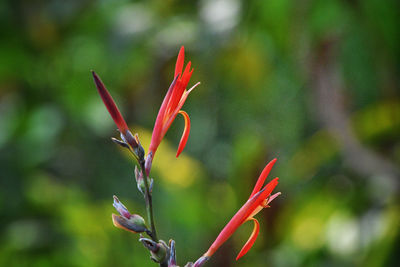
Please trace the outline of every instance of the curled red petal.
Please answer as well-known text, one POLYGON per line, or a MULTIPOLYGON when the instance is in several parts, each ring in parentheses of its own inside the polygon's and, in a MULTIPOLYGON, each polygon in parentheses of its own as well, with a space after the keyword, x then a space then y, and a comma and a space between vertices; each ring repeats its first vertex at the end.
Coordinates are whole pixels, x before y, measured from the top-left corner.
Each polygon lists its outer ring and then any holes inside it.
POLYGON ((98 91, 102 99, 112 118, 119 129, 121 133, 125 134, 128 129, 128 127, 119 110, 114 101, 112 97, 97 74, 93 71, 92 72, 93 78, 98 91))
MULTIPOLYGON (((278 178, 275 178, 270 182, 261 190, 258 192, 245 203, 222 230, 217 237, 210 247, 204 255, 206 257, 211 257, 218 249, 221 245, 227 241, 230 237, 237 229, 237 228, 247 220, 250 220, 257 210, 261 208, 262 210, 262 204, 265 200, 267 196, 269 196, 278 183, 278 178)), ((248 245, 250 250, 252 244, 248 245)), ((254 243, 254 241, 251 242, 254 243)))
POLYGON ((236 260, 240 259, 243 256, 249 251, 255 242, 258 236, 260 228, 259 222, 254 218, 249 219, 252 220, 254 223, 254 227, 251 235, 248 240, 243 247, 236 258, 236 260))
POLYGON ((174 112, 178 112, 182 107, 191 91, 199 85, 200 85, 200 82, 198 82, 188 90, 183 92, 182 96, 177 106, 174 111, 174 112))
POLYGON ((201 83, 199 82, 192 87, 192 88, 187 91, 184 91, 184 92, 177 106, 174 110, 169 113, 171 113, 169 117, 167 117, 167 119, 163 125, 163 128, 165 132, 168 130, 172 123, 175 119, 186 100, 190 92, 201 83))
POLYGON ((180 114, 184 117, 185 123, 185 127, 179 144, 176 156, 177 158, 183 150, 187 142, 189 136, 190 130, 190 119, 188 114, 184 111, 180 110, 179 113, 180 114))
POLYGON ((277 160, 276 158, 275 158, 267 164, 265 168, 263 170, 259 177, 253 190, 249 198, 250 198, 256 194, 256 193, 260 191, 265 181, 273 166, 277 160))
POLYGON ((183 45, 180 49, 177 59, 175 68, 175 72, 174 76, 178 76, 176 75, 181 74, 183 68, 184 60, 184 47, 183 45))
POLYGON ((250 214, 257 208, 262 201, 259 197, 264 191, 260 191, 247 201, 232 218, 226 225, 219 234, 208 250, 203 256, 211 257, 220 246, 227 241, 230 237, 238 228, 242 223, 248 219, 250 214))

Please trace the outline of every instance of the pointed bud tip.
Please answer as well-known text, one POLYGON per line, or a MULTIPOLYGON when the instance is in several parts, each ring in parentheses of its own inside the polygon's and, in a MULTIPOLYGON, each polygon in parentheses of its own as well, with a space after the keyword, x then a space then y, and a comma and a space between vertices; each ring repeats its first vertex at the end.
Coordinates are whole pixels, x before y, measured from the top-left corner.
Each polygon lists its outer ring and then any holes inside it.
POLYGON ((100 79, 96 72, 93 70, 91 70, 92 75, 95 80, 99 80, 100 79))
POLYGON ((128 144, 127 144, 123 141, 117 139, 113 137, 111 137, 112 142, 124 148, 130 149, 129 148, 128 144))

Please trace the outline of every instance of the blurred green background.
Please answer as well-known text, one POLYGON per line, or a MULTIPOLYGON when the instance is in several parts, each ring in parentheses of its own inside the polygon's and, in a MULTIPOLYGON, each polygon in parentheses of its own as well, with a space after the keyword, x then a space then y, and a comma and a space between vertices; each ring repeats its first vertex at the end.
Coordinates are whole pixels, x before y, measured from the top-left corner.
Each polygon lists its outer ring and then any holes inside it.
POLYGON ((191 116, 192 128, 186 149, 178 160, 175 155, 183 127, 183 119, 178 116, 157 153, 153 165, 155 217, 159 235, 163 240, 176 239, 179 264, 195 260, 205 252, 225 224, 248 197, 261 170, 274 157, 279 158, 269 178, 281 177, 277 189, 282 195, 257 216, 261 225, 260 235, 252 250, 236 264, 234 259, 251 232, 252 224, 245 224, 216 254, 206 266, 397 266, 400 249, 399 167, 400 163, 400 3, 395 0, 338 0, 314 1, 266 0, 262 1, 226 0, 179 1, 169 0, 133 1, 121 0, 10 0, 0 1, 0 208, 0 266, 155 266, 135 235, 116 228, 111 223, 112 195, 116 194, 132 212, 145 215, 144 204, 134 182, 132 158, 110 141, 119 134, 97 93, 89 70, 95 70, 104 81, 134 132, 138 132, 146 150, 160 104, 173 77, 174 64, 181 44, 186 47, 186 57, 195 69, 189 87, 199 80, 202 84, 191 93, 183 108, 191 116))

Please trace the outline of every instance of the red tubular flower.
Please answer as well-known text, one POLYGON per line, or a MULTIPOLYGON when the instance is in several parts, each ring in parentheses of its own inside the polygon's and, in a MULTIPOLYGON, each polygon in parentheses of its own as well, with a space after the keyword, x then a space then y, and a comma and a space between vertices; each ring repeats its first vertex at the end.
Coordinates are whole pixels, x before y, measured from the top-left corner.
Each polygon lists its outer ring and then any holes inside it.
POLYGON ((111 116, 118 128, 121 134, 121 138, 133 148, 138 148, 138 141, 134 138, 121 114, 112 97, 99 77, 93 70, 92 73, 96 87, 105 105, 111 116))
POLYGON ((273 190, 278 184, 278 178, 276 178, 271 181, 263 188, 262 187, 268 175, 276 161, 276 158, 270 162, 266 166, 259 177, 255 186, 248 200, 232 218, 220 233, 207 252, 203 255, 202 259, 209 259, 221 245, 228 240, 231 235, 244 223, 250 220, 254 222, 254 226, 252 234, 239 253, 236 259, 237 260, 247 253, 253 245, 259 233, 259 222, 253 217, 264 208, 269 207, 268 204, 281 193, 279 192, 271 196, 270 196, 273 190))
POLYGON ((191 62, 189 61, 182 73, 184 62, 184 47, 182 46, 178 55, 175 68, 174 80, 173 80, 162 103, 157 116, 153 130, 151 141, 148 154, 146 161, 146 170, 147 174, 150 172, 152 160, 157 149, 163 138, 178 114, 183 115, 185 122, 185 126, 177 152, 176 157, 181 153, 185 146, 190 132, 190 119, 187 113, 181 109, 189 94, 194 88, 201 83, 197 83, 187 91, 186 89, 194 69, 190 70, 191 62))

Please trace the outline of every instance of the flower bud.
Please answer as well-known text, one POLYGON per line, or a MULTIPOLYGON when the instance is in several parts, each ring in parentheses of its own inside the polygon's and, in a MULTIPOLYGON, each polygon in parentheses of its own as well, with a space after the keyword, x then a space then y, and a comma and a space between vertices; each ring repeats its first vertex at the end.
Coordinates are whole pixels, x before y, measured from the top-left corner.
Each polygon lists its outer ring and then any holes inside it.
MULTIPOLYGON (((135 178, 137 183, 137 187, 140 192, 144 195, 145 193, 145 187, 143 175, 143 172, 136 167, 138 166, 135 166, 135 178)), ((149 187, 149 193, 151 194, 152 192, 154 181, 153 179, 148 177, 147 180, 149 187)))
POLYGON ((126 230, 135 233, 139 233, 147 231, 147 227, 146 227, 144 219, 140 216, 135 214, 131 215, 131 219, 125 219, 127 218, 114 214, 112 214, 112 218, 114 226, 118 228, 126 230))
POLYGON ((139 240, 150 252, 152 260, 158 263, 162 263, 162 262, 166 261, 166 256, 167 258, 169 248, 163 240, 161 240, 157 243, 154 241, 150 239, 141 237, 139 240))
POLYGON ((138 142, 137 144, 136 140, 132 134, 129 130, 126 130, 123 134, 121 131, 121 138, 125 143, 129 144, 132 148, 132 149, 136 149, 138 146, 138 142))
POLYGON ((120 214, 121 215, 127 219, 128 219, 132 216, 131 215, 125 206, 119 201, 118 197, 114 195, 113 197, 114 201, 113 205, 115 208, 120 214))
POLYGON ((114 201, 113 205, 120 214, 121 216, 114 214, 112 214, 112 216, 113 224, 117 227, 134 233, 138 233, 148 231, 146 226, 145 224, 145 220, 140 216, 135 214, 131 214, 127 209, 119 200, 115 195, 114 197, 114 201))
POLYGON ((134 136, 134 138, 137 144, 137 147, 134 148, 135 153, 138 157, 140 160, 144 160, 145 153, 144 149, 141 144, 137 133, 134 136))
POLYGON ((143 178, 143 174, 142 171, 140 171, 137 167, 136 165, 135 167, 135 178, 137 183, 137 187, 139 191, 143 194, 145 194, 145 186, 143 178))
POLYGON ((176 258, 175 241, 171 239, 169 242, 169 248, 170 246, 169 254, 168 267, 178 267, 177 264, 176 258))
POLYGON ((129 149, 129 145, 123 141, 117 139, 113 137, 110 139, 116 144, 120 145, 121 147, 129 149))

